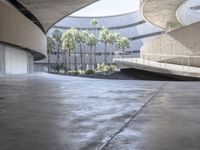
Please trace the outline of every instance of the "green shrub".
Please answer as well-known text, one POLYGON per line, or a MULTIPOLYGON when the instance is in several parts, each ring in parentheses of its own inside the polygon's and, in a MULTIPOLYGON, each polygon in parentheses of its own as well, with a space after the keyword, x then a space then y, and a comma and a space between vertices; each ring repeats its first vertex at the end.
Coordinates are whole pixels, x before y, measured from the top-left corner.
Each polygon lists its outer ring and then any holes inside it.
POLYGON ((97 64, 97 71, 100 72, 104 72, 105 70, 105 65, 103 64, 97 64))
POLYGON ((80 75, 80 72, 78 71, 68 71, 68 74, 71 75, 80 75))
POLYGON ((85 73, 86 75, 95 74, 95 70, 86 70, 85 73))
POLYGON ((80 75, 84 75, 85 73, 86 72, 82 70, 78 70, 78 71, 80 75))
POLYGON ((116 71, 118 69, 113 65, 109 65, 107 68, 107 72, 112 73, 116 71))
POLYGON ((113 65, 108 65, 102 64, 98 64, 97 67, 97 71, 99 72, 112 73, 116 71, 118 69, 113 65))

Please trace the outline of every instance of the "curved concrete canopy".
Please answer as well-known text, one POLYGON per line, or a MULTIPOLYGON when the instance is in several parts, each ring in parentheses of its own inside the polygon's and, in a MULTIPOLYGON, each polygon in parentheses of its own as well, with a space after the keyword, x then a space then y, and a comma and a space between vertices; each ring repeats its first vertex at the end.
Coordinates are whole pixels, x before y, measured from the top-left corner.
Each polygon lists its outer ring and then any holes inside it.
POLYGON ((169 30, 172 30, 181 27, 181 25, 177 19, 176 14, 177 7, 178 8, 185 0, 141 0, 141 11, 145 19, 151 23, 162 28, 169 30))
POLYGON ((49 29, 49 28, 61 19, 66 16, 69 15, 75 11, 92 3, 97 1, 99 0, 16 0, 21 4, 27 9, 39 20, 45 31, 46 33, 49 29))
POLYGON ((34 59, 37 60, 44 58, 47 52, 46 51, 46 35, 41 31, 39 27, 38 27, 32 22, 23 15, 16 9, 11 5, 9 3, 5 3, 1 1, 0 2, 0 29, 0 42, 19 47, 21 49, 29 50, 34 55, 34 59))

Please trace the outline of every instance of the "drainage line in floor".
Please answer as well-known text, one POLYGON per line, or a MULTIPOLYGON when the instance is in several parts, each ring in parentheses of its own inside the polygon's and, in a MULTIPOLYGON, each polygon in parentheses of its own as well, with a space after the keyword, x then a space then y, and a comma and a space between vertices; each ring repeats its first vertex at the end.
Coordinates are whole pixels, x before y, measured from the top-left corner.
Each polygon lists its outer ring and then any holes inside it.
POLYGON ((132 117, 126 122, 125 123, 122 127, 113 134, 112 134, 108 140, 98 149, 100 150, 106 150, 106 148, 110 143, 122 130, 126 128, 131 121, 141 112, 154 97, 157 96, 157 95, 164 87, 167 83, 166 81, 165 83, 163 83, 161 87, 153 94, 152 95, 136 113, 134 113, 132 117))

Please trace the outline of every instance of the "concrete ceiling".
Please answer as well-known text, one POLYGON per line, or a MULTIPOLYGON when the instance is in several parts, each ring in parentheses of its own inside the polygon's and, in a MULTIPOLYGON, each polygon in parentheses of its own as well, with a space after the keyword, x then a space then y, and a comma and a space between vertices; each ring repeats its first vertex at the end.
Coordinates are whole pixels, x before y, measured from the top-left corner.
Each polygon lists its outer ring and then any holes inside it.
POLYGON ((48 31, 50 27, 56 23, 61 19, 66 16, 69 15, 75 11, 80 9, 94 2, 99 1, 97 0, 16 0, 21 4, 33 14, 39 21, 43 27, 46 33, 48 31))
POLYGON ((181 25, 177 19, 176 14, 176 12, 177 8, 186 0, 143 0, 141 4, 141 10, 143 15, 146 20, 153 24, 162 28, 166 29, 168 24, 171 24, 171 26, 175 26, 176 28, 181 26, 181 25))

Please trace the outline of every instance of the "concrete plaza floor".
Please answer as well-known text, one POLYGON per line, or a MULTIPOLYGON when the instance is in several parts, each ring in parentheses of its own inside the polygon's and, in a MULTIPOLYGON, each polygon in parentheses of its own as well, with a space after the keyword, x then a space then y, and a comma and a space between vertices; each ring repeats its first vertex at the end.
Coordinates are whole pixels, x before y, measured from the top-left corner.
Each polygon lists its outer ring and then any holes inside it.
POLYGON ((200 89, 199 82, 165 82, 130 80, 104 80, 69 77, 57 75, 45 74, 35 74, 33 75, 23 75, 0 77, 0 150, 96 150, 100 149, 121 150, 200 150, 200 89))

